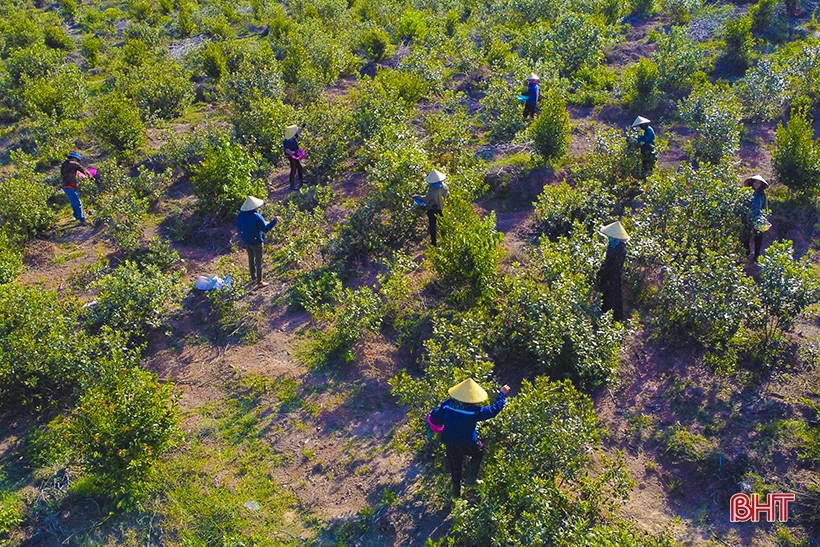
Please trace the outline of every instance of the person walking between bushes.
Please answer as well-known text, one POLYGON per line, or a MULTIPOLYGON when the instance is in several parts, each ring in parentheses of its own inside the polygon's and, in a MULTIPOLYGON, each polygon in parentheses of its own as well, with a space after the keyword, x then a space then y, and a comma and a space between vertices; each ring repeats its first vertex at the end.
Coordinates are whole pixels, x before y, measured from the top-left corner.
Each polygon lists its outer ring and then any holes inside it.
POLYGON ((654 169, 657 159, 657 154, 655 148, 655 144, 656 136, 653 128, 649 125, 651 120, 639 115, 632 123, 632 128, 639 128, 643 130, 643 134, 634 141, 640 146, 641 160, 641 178, 646 178, 654 169))
POLYGON ((623 269, 626 256, 626 243, 629 239, 629 235, 618 220, 602 227, 599 233, 608 238, 604 262, 598 274, 598 285, 603 297, 601 308, 604 313, 612 309, 614 321, 622 322, 624 318, 622 288, 622 281, 623 269))
POLYGON ((87 177, 92 177, 91 173, 83 166, 80 164, 81 156, 75 151, 71 151, 67 156, 65 161, 61 164, 62 188, 70 203, 72 208, 74 218, 82 224, 86 224, 86 219, 77 189, 77 183, 78 173, 82 173, 87 177))
POLYGON ((283 146, 285 155, 288 159, 290 166, 289 183, 290 181, 290 189, 295 190, 303 185, 303 167, 301 161, 304 156, 304 151, 300 150, 298 140, 301 130, 297 125, 290 125, 285 128, 283 146), (299 184, 298 188, 295 184, 295 177, 298 172, 299 184))
POLYGON ((431 413, 429 421, 438 426, 443 426, 441 433, 441 440, 445 447, 448 464, 452 480, 452 497, 460 497, 464 463, 466 456, 470 457, 464 481, 467 486, 476 484, 481 462, 486 451, 486 447, 478 438, 476 428, 477 423, 497 416, 504 407, 510 388, 507 384, 502 386, 494 403, 490 406, 480 406, 488 397, 487 392, 472 379, 468 378, 448 390, 450 397, 431 413))
POLYGON ((523 117, 525 121, 528 118, 534 118, 536 114, 536 109, 540 96, 540 86, 539 88, 540 79, 538 75, 532 72, 527 78, 527 91, 525 94, 527 98, 524 106, 523 117))
POLYGON ((746 224, 744 231, 744 242, 747 249, 747 255, 752 255, 752 238, 754 241, 754 261, 758 260, 761 250, 763 236, 763 232, 767 231, 771 225, 766 218, 766 212, 768 208, 768 202, 765 191, 769 187, 769 183, 760 175, 755 175, 744 180, 744 186, 751 186, 754 191, 750 203, 751 214, 746 224))
POLYGON ((265 287, 270 284, 262 281, 262 249, 264 241, 264 234, 271 230, 279 220, 277 216, 268 224, 258 210, 263 204, 263 200, 249 195, 242 206, 236 222, 236 225, 240 232, 241 238, 247 249, 251 281, 256 281, 258 287, 265 287))
POLYGON ((428 193, 422 198, 417 195, 413 196, 414 200, 425 205, 426 205, 429 224, 429 229, 432 245, 437 247, 437 218, 443 214, 444 199, 449 196, 449 191, 444 182, 446 175, 434 168, 428 175, 425 180, 428 185, 428 193))

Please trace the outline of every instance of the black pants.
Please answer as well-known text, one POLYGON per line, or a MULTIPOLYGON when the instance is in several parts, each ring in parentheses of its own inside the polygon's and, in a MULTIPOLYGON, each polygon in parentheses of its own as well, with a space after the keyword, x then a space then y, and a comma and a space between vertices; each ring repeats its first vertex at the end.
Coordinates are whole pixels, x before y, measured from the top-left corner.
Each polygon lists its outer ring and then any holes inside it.
POLYGON ((759 257, 762 244, 763 234, 764 233, 755 231, 753 237, 748 238, 745 243, 748 251, 748 255, 752 253, 752 238, 754 241, 754 258, 756 259, 759 257))
POLYGON ((657 155, 654 146, 645 143, 641 145, 641 178, 646 178, 654 169, 657 159, 657 155))
POLYGON ((445 444, 448 465, 451 473, 453 488, 453 495, 456 497, 460 496, 464 461, 466 456, 470 456, 465 479, 465 484, 470 485, 475 484, 479 471, 480 465, 487 449, 481 441, 474 442, 464 442, 457 444, 445 444))
POLYGON ((291 189, 296 189, 296 186, 294 185, 296 172, 298 172, 299 182, 300 187, 303 183, 303 168, 300 160, 298 160, 292 157, 288 156, 288 159, 290 163, 290 171, 289 180, 291 189))
POLYGON ((254 279, 258 283, 262 283, 262 243, 254 244, 246 245, 247 253, 248 254, 249 270, 250 275, 252 282, 254 279))
POLYGON ((428 209, 427 214, 429 222, 429 230, 431 241, 433 246, 437 246, 437 216, 443 215, 441 210, 434 211, 428 209))
POLYGON ((532 103, 526 102, 524 107, 523 116, 525 120, 529 117, 535 117, 536 113, 536 104, 532 103))

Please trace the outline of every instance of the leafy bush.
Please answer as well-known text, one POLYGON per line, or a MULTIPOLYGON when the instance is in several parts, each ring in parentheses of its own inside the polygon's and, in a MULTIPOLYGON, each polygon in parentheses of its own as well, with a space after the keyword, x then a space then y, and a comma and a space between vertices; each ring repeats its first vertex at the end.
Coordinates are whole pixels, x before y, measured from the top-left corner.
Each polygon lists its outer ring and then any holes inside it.
POLYGON ((525 127, 520 102, 516 100, 518 92, 514 86, 504 79, 492 78, 488 83, 485 95, 481 100, 480 120, 488 126, 489 135, 494 142, 510 142, 520 130, 525 127))
POLYGON ((44 231, 51 227, 55 215, 48 204, 48 200, 54 191, 46 185, 45 177, 35 171, 33 158, 21 151, 11 151, 11 156, 15 168, 12 173, 0 179, 0 228, 5 229, 6 234, 13 240, 24 240, 44 231))
POLYGON ((390 41, 390 37, 384 29, 376 28, 372 28, 365 32, 361 39, 360 46, 368 59, 378 62, 392 57, 394 52, 394 48, 390 41))
POLYGON ((104 96, 98 106, 98 110, 93 122, 93 130, 104 146, 125 159, 133 156, 138 148, 146 144, 145 128, 140 117, 140 110, 129 98, 122 94, 117 92, 104 96))
POLYGON ((283 129, 293 121, 296 116, 294 109, 289 105, 285 105, 281 101, 263 97, 237 103, 234 113, 233 120, 235 132, 252 151, 258 153, 272 164, 277 165, 283 160, 283 129))
POLYGON ((146 63, 131 70, 117 82, 122 92, 134 100, 139 107, 143 117, 147 119, 153 117, 164 119, 171 119, 181 116, 186 108, 193 100, 193 89, 186 69, 176 62, 160 62, 156 63, 146 63))
POLYGON ((4 230, 0 229, 0 285, 13 281, 23 266, 22 260, 23 252, 14 246, 6 234, 4 230))
POLYGON ((22 76, 16 100, 19 112, 24 115, 31 116, 42 114, 54 119, 53 123, 60 123, 66 118, 72 119, 77 117, 82 111, 87 100, 87 92, 81 72, 76 65, 68 65, 52 70, 48 75, 34 77, 22 76))
POLYGON ((398 23, 396 31, 398 35, 407 40, 417 40, 423 37, 427 34, 427 22, 424 12, 412 10, 405 10, 398 23))
POLYGON ((89 67, 96 67, 100 61, 100 55, 103 49, 105 43, 103 39, 90 35, 84 35, 80 41, 80 50, 86 61, 89 67))
POLYGON ((820 146, 814 141, 813 121, 809 118, 806 108, 792 109, 787 126, 783 128, 783 123, 779 121, 776 133, 772 160, 772 164, 779 181, 794 191, 802 191, 814 189, 820 187, 820 146))
POLYGON ((690 22, 692 14, 692 12, 700 8, 702 4, 702 0, 663 0, 663 4, 664 12, 669 14, 670 19, 674 25, 684 25, 690 22))
POLYGON ((744 72, 749 65, 752 49, 754 45, 754 40, 751 33, 752 24, 752 20, 749 16, 726 21, 723 39, 724 39, 724 46, 722 54, 722 61, 732 70, 738 72, 744 72))
POLYGON ((580 166, 573 168, 573 175, 583 181, 594 181, 595 185, 599 182, 610 195, 624 198, 634 194, 641 170, 641 161, 639 152, 632 147, 622 133, 615 128, 596 128, 591 145, 580 166))
POLYGON ((629 66, 624 72, 621 85, 621 98, 624 103, 634 110, 645 110, 653 107, 659 95, 658 88, 660 80, 660 74, 656 63, 650 59, 642 58, 638 63, 629 66))
POLYGON ((179 275, 173 274, 163 274, 157 266, 147 265, 142 268, 132 261, 126 261, 112 272, 96 282, 93 287, 100 292, 94 305, 88 307, 85 313, 86 322, 91 329, 98 330, 104 326, 127 333, 132 343, 140 342, 147 334, 149 329, 158 327, 162 322, 165 305, 178 294, 179 275))
POLYGON ((70 432, 71 443, 83 467, 95 477, 94 492, 119 501, 117 506, 124 506, 142 499, 147 492, 147 486, 144 480, 147 473, 160 456, 173 447, 177 439, 179 418, 172 383, 160 384, 155 374, 133 365, 127 366, 115 361, 106 364, 99 380, 93 383, 83 395, 73 414, 70 432))
POLYGON ((66 51, 70 51, 73 50, 75 45, 73 39, 70 37, 62 26, 52 26, 44 28, 44 41, 46 46, 53 49, 58 49, 66 51))
POLYGON ((777 62, 769 58, 763 58, 746 73, 745 77, 734 84, 733 89, 743 104, 746 119, 757 121, 769 121, 777 118, 792 94, 786 70, 777 62))
POLYGON ((64 57, 64 52, 57 50, 50 50, 41 44, 36 44, 29 47, 13 50, 6 61, 6 70, 8 73, 12 87, 18 87, 24 77, 33 78, 44 77, 59 66, 64 57))
POLYGON ((220 44, 212 42, 208 44, 198 52, 199 60, 206 75, 215 81, 219 82, 228 71, 226 59, 220 44))
POLYGON ((593 181, 579 183, 575 189, 564 180, 556 186, 546 184, 535 205, 534 217, 537 229, 539 233, 554 241, 559 237, 568 235, 576 222, 583 226, 590 235, 609 218, 614 205, 612 197, 603 190, 600 184, 593 181))
POLYGON ((550 35, 555 53, 562 62, 562 74, 567 75, 574 73, 585 66, 596 67, 604 60, 603 48, 605 44, 605 35, 606 23, 600 16, 577 13, 572 11, 565 11, 556 24, 552 27, 550 35))
POLYGON ((456 299, 489 297, 496 286, 498 262, 503 252, 500 246, 504 235, 496 231, 496 214, 492 213, 482 220, 475 212, 470 204, 456 198, 451 198, 443 214, 439 219, 440 240, 439 247, 428 248, 427 254, 437 275, 439 282, 451 291, 451 296, 456 299))
POLYGON ((193 168, 192 180, 195 195, 199 198, 198 208, 205 214, 213 214, 227 217, 238 212, 242 203, 249 195, 260 196, 264 199, 268 194, 263 180, 253 180, 252 173, 257 164, 255 159, 244 151, 242 147, 225 139, 218 146, 207 153, 199 166, 193 168))
POLYGON ((141 240, 143 224, 147 215, 148 203, 146 199, 138 197, 134 192, 127 189, 123 189, 113 194, 106 195, 99 205, 98 216, 107 226, 106 232, 112 239, 117 248, 127 254, 134 252, 139 246, 141 240))
POLYGON ((751 29, 757 32, 765 32, 773 25, 776 19, 777 15, 776 11, 780 0, 758 0, 758 3, 749 8, 749 16, 751 20, 751 29))
POLYGON ((727 84, 720 82, 715 85, 705 82, 696 87, 684 101, 679 102, 680 114, 683 120, 698 130, 698 136, 692 143, 694 159, 699 162, 718 163, 738 150, 740 146, 740 134, 742 127, 742 106, 727 84))
POLYGON ((708 67, 708 58, 703 52, 697 43, 689 37, 686 27, 674 26, 666 33, 661 35, 658 41, 654 60, 657 65, 660 78, 658 85, 664 91, 680 96, 688 93, 700 78, 699 74, 708 67))
POLYGON ((544 95, 541 100, 541 112, 530 127, 530 134, 533 141, 533 147, 536 153, 546 162, 555 162, 563 158, 569 148, 571 127, 569 114, 566 108, 566 101, 560 92, 553 91, 544 95))
POLYGON ((310 172, 318 184, 326 184, 332 182, 334 178, 342 172, 344 166, 344 162, 348 157, 348 149, 354 137, 354 130, 353 119, 349 110, 323 101, 317 101, 305 113, 304 125, 307 129, 301 142, 309 162, 310 172))

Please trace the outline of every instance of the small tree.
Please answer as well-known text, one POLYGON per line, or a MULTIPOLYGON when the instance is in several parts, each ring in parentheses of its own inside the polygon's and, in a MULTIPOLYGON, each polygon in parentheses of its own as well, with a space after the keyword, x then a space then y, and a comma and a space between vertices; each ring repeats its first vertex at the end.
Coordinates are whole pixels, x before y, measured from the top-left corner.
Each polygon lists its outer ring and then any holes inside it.
POLYGON ((752 25, 752 19, 749 17, 740 17, 742 18, 728 20, 725 25, 724 36, 724 46, 722 58, 728 67, 738 72, 744 72, 749 65, 751 53, 754 43, 751 31, 752 25))
POLYGON ((115 92, 104 97, 98 105, 98 111, 93 122, 94 132, 103 144, 124 159, 133 156, 138 148, 146 143, 145 128, 140 116, 140 111, 136 104, 123 94, 115 92))
POLYGON ((199 199, 199 209, 207 214, 214 214, 227 217, 238 212, 243 201, 250 195, 263 198, 267 197, 267 190, 262 180, 252 178, 252 172, 256 167, 256 160, 244 151, 241 146, 226 139, 216 148, 207 153, 200 165, 194 168, 191 179, 195 188, 194 193, 199 199))
POLYGON ((52 194, 52 189, 46 185, 44 175, 35 172, 33 158, 21 151, 11 151, 11 156, 16 169, 7 177, 0 178, 0 228, 4 228, 11 238, 17 240, 25 240, 47 229, 52 225, 54 213, 47 203, 52 194))
POLYGON ((788 125, 784 128, 781 121, 776 131, 772 163, 778 179, 793 191, 804 191, 817 188, 820 184, 820 148, 814 139, 813 121, 808 116, 807 109, 805 107, 792 110, 788 125))
POLYGON ((681 118, 698 131, 698 136, 692 143, 694 160, 698 162, 720 163, 725 157, 729 156, 739 149, 743 114, 741 104, 728 85, 722 82, 715 84, 705 82, 695 88, 685 100, 679 102, 681 118))
POLYGON ((530 132, 535 152, 546 162, 552 162, 560 160, 567 152, 570 141, 570 116, 566 109, 566 101, 560 91, 552 91, 541 98, 542 110, 530 128, 530 132))

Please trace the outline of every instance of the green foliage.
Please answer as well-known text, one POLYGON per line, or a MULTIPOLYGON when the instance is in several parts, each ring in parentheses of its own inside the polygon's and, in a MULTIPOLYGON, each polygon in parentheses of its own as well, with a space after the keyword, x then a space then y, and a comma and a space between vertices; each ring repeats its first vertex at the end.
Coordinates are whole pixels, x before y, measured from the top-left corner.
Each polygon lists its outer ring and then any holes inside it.
POLYGON ((22 151, 12 151, 11 156, 15 169, 8 175, 0 179, 0 226, 12 240, 23 240, 33 237, 51 227, 55 215, 47 203, 53 192, 51 188, 46 185, 45 177, 41 174, 36 172, 33 159, 22 151))
POLYGON ((698 136, 692 143, 694 159, 699 162, 719 163, 739 149, 743 115, 742 106, 727 84, 720 82, 715 85, 705 82, 696 87, 686 99, 679 102, 680 115, 683 120, 698 131, 698 136))
POLYGON ((503 253, 500 247, 504 235, 496 231, 496 214, 492 213, 482 220, 475 212, 470 204, 455 198, 451 198, 442 216, 439 217, 440 242, 438 247, 429 247, 427 254, 440 283, 450 292, 450 296, 457 300, 468 298, 489 298, 495 288, 498 274, 498 262, 503 253))
POLYGON ((642 58, 636 64, 628 66, 624 73, 621 85, 621 98, 624 103, 634 110, 639 111, 652 108, 657 100, 659 93, 660 74, 657 64, 650 59, 642 58))
POLYGON ((0 545, 5 545, 3 538, 23 522, 24 518, 25 503, 22 497, 17 494, 0 489, 0 541, 3 541, 0 545))
POLYGON ((749 8, 749 16, 751 20, 751 29, 756 32, 766 32, 775 22, 777 15, 776 11, 780 0, 758 0, 757 4, 749 8))
POLYGON ((417 40, 423 37, 427 32, 427 21, 424 12, 412 10, 405 10, 398 23, 396 31, 398 35, 407 40, 417 40))
POLYGON ((664 13, 668 13, 671 20, 674 25, 684 25, 690 22, 691 18, 693 12, 701 8, 702 4, 702 0, 662 0, 664 13))
POLYGON ((510 142, 520 130, 525 127, 520 104, 515 98, 519 93, 514 86, 504 79, 491 78, 488 83, 485 95, 481 100, 480 120, 488 127, 489 135, 494 142, 510 142))
POLYGON ((53 49, 58 49, 66 51, 70 51, 73 50, 75 45, 73 39, 70 37, 62 26, 52 26, 44 28, 44 41, 46 46, 53 49))
POLYGON ((696 432, 692 432, 685 428, 680 423, 676 423, 666 431, 665 436, 666 452, 670 454, 676 464, 683 462, 696 464, 701 463, 708 458, 716 450, 712 443, 702 435, 696 432))
POLYGON ((751 54, 754 43, 751 31, 752 27, 752 20, 749 16, 728 20, 725 24, 724 37, 724 46, 722 54, 722 60, 729 69, 736 72, 744 72, 750 63, 751 54))
POLYGON ((219 82, 228 71, 226 59, 220 44, 212 42, 208 44, 198 52, 199 60, 206 75, 215 81, 219 82))
POLYGON ((701 78, 702 71, 708 67, 709 60, 697 43, 689 37, 686 27, 674 26, 666 33, 661 35, 658 41, 654 60, 657 65, 660 78, 658 84, 660 89, 678 96, 686 95, 701 78))
POLYGON ((132 69, 118 80, 118 85, 121 91, 138 105, 143 118, 148 119, 154 117, 165 119, 171 119, 181 116, 186 108, 193 100, 193 89, 186 69, 176 62, 168 62, 144 63, 132 69))
POLYGON ((9 18, 3 21, 2 29, 5 39, 6 46, 8 50, 17 49, 24 49, 39 43, 43 39, 42 30, 37 21, 23 10, 15 10, 9 18))
POLYGON ((111 237, 117 248, 127 254, 132 253, 137 249, 141 241, 143 224, 147 216, 148 200, 140 197, 133 191, 127 188, 121 188, 115 193, 106 195, 100 202, 97 216, 105 222, 107 234, 111 237))
POLYGON ((645 18, 649 17, 656 12, 656 7, 655 0, 631 0, 631 3, 633 12, 645 18))
POLYGON ((25 75, 21 77, 20 88, 14 98, 18 110, 21 114, 29 116, 44 115, 53 119, 52 123, 58 123, 67 118, 72 119, 77 117, 82 111, 87 99, 87 91, 80 70, 74 65, 68 65, 52 70, 48 75, 31 77, 25 75))
POLYGON ((100 61, 100 55, 103 49, 105 42, 100 38, 90 35, 84 35, 80 41, 80 50, 86 61, 89 67, 94 67, 98 65, 100 61))
POLYGON ((791 93, 790 86, 790 79, 786 77, 788 70, 783 68, 777 61, 770 58, 763 58, 747 72, 745 77, 734 84, 733 89, 743 104, 746 118, 756 121, 771 121, 780 115, 784 105, 789 101, 791 93))
POLYGON ((304 126, 308 129, 304 134, 300 143, 306 152, 310 168, 310 172, 318 184, 328 184, 343 172, 344 161, 349 157, 348 149, 354 138, 354 124, 350 111, 345 108, 339 108, 337 104, 325 102, 321 100, 314 103, 305 113, 304 126))
POLYGON ((11 87, 19 87, 24 77, 32 78, 43 77, 60 65, 65 55, 63 51, 48 49, 43 45, 38 43, 29 47, 13 50, 6 61, 6 70, 10 78, 11 87))
POLYGON ((599 182, 610 195, 624 198, 635 192, 640 173, 641 163, 640 155, 619 130, 612 128, 596 128, 590 148, 585 155, 581 166, 573 169, 573 174, 581 181, 592 181, 596 186, 599 182))
POLYGON ((603 48, 606 42, 605 37, 606 22, 600 16, 584 14, 566 10, 551 30, 550 35, 555 53, 562 62, 562 75, 568 75, 574 73, 583 67, 595 67, 604 61, 603 48))
POLYGON ((546 162, 556 162, 563 158, 569 148, 571 127, 569 114, 566 109, 566 101, 560 92, 552 91, 543 95, 541 101, 541 112, 530 127, 530 135, 533 141, 533 147, 536 153, 546 162))
POLYGON ((177 17, 177 21, 176 32, 179 37, 184 38, 191 36, 196 29, 192 14, 191 2, 184 0, 179 3, 179 9, 177 17))
POLYGON ((4 230, 0 229, 0 285, 13 281, 23 266, 22 260, 23 252, 14 245, 6 234, 4 230))
POLYGON ((782 121, 778 123, 775 137, 772 164, 779 181, 783 183, 793 191, 803 191, 810 190, 820 187, 820 146, 814 140, 813 123, 805 107, 792 110, 787 126, 784 129, 782 121))
POLYGON ((592 180, 585 182, 580 182, 574 189, 565 180, 556 186, 546 184, 535 205, 534 218, 538 232, 555 242, 559 237, 568 235, 576 222, 583 226, 588 233, 592 233, 610 217, 614 204, 612 197, 606 193, 597 181, 592 180))
POLYGON ((203 213, 227 217, 238 212, 242 203, 250 195, 265 198, 268 194, 263 181, 252 179, 252 174, 257 164, 256 160, 243 149, 240 145, 225 139, 215 148, 207 152, 201 163, 193 169, 191 179, 195 189, 194 193, 199 198, 198 207, 203 213))
POLYGON ((95 304, 87 308, 85 314, 86 324, 93 330, 100 330, 104 325, 127 334, 132 343, 137 343, 142 341, 150 329, 158 327, 163 322, 165 305, 179 294, 179 274, 164 274, 158 267, 151 265, 140 266, 133 261, 126 261, 112 272, 93 284, 93 288, 99 292, 95 304))
POLYGON ((361 38, 360 46, 367 58, 373 61, 379 62, 392 57, 395 49, 391 43, 389 34, 385 30, 378 28, 371 28, 364 33, 361 38))
POLYGON ((137 502, 147 493, 146 475, 158 458, 175 445, 179 420, 172 383, 160 384, 155 374, 135 366, 123 366, 123 363, 110 362, 103 370, 99 380, 93 383, 82 396, 73 414, 70 432, 71 443, 83 467, 95 477, 94 492, 116 500, 120 507, 137 502))
POLYGON ((97 113, 92 124, 93 130, 104 146, 124 159, 130 158, 135 154, 136 150, 146 143, 145 128, 140 116, 140 110, 129 98, 122 94, 116 92, 104 96, 99 103, 97 113))
POLYGON ((252 152, 256 152, 273 164, 277 166, 283 157, 283 129, 293 121, 296 116, 294 109, 289 105, 285 105, 280 101, 264 97, 240 102, 235 109, 233 119, 235 132, 252 152))

